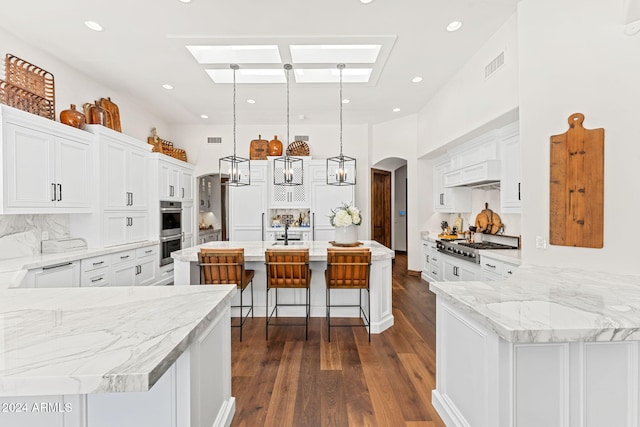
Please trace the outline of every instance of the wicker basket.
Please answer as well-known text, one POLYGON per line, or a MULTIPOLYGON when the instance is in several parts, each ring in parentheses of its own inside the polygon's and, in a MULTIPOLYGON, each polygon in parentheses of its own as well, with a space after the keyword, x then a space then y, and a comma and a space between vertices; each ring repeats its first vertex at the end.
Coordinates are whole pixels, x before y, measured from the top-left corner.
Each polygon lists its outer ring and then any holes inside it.
POLYGON ((0 103, 34 114, 53 120, 55 120, 55 107, 52 101, 48 100, 29 91, 16 86, 2 80, 0 80, 0 103))
POLYGON ((309 156, 310 152, 309 147, 307 143, 303 141, 295 141, 288 145, 286 152, 287 155, 296 156, 309 156))
MULTIPOLYGON (((5 59, 5 78, 8 83, 23 89, 49 101, 55 109, 55 99, 54 76, 49 72, 37 66, 19 58, 11 54, 7 53, 5 59)), ((55 119, 55 110, 53 116, 55 119)))

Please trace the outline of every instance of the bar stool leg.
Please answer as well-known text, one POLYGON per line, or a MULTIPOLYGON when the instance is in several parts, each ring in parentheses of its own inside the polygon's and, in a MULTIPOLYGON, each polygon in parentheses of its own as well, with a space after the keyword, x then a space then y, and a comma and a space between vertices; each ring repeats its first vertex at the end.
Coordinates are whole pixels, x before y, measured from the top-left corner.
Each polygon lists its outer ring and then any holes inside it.
POLYGON ((243 333, 242 335, 243 329, 243 323, 244 318, 243 313, 243 291, 241 287, 240 292, 240 328, 239 326, 240 332, 240 342, 242 342, 242 341, 243 333))
POLYGON ((331 332, 330 319, 331 318, 330 311, 331 306, 330 303, 330 289, 328 289, 326 290, 327 296, 326 298, 327 302, 327 316, 328 336, 328 342, 330 342, 330 330, 331 332))

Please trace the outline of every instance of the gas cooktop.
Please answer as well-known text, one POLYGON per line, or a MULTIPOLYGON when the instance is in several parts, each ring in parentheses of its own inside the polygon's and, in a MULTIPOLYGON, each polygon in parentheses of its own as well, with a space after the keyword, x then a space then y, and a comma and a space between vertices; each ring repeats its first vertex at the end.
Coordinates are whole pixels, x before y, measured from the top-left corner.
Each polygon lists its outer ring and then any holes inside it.
POLYGON ((479 242, 473 243, 461 242, 456 244, 475 249, 517 249, 512 246, 498 243, 490 242, 479 242))
POLYGON ((439 240, 437 242, 437 251, 463 259, 470 262, 480 263, 480 250, 497 249, 517 249, 517 246, 513 246, 501 243, 486 241, 473 243, 445 241, 439 240))

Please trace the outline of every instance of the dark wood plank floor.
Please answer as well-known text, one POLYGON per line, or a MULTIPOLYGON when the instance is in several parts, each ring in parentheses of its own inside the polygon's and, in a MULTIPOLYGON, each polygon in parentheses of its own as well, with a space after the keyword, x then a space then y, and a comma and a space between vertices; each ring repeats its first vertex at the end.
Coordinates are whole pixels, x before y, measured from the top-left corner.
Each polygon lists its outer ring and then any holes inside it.
POLYGON ((431 391, 435 386, 435 296, 428 291, 427 283, 415 276, 407 276, 407 256, 398 254, 396 258, 393 276, 393 310, 395 325, 384 333, 373 335, 369 344, 365 328, 332 328, 332 342, 328 344, 326 336, 326 323, 324 318, 311 318, 308 342, 304 340, 304 326, 270 328, 269 341, 264 336, 265 318, 247 319, 243 333, 243 342, 239 343, 239 329, 232 328, 232 395, 236 397, 236 412, 232 426, 309 426, 380 426, 439 427, 444 425, 431 405, 431 391))

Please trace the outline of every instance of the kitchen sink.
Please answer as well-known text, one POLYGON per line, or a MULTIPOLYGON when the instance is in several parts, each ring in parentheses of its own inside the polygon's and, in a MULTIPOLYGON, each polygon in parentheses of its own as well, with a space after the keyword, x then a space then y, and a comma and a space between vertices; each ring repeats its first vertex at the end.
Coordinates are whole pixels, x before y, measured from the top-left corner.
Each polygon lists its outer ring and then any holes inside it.
MULTIPOLYGON (((307 242, 301 241, 289 241, 288 244, 288 246, 298 246, 303 245, 307 242)), ((277 241, 272 244, 275 246, 285 246, 285 242, 283 241, 277 241)))

